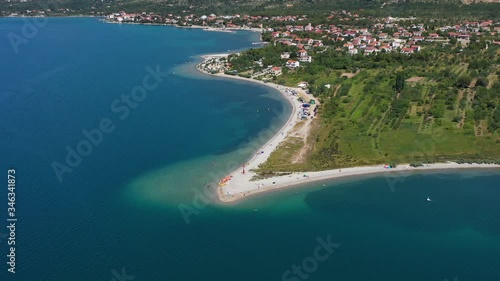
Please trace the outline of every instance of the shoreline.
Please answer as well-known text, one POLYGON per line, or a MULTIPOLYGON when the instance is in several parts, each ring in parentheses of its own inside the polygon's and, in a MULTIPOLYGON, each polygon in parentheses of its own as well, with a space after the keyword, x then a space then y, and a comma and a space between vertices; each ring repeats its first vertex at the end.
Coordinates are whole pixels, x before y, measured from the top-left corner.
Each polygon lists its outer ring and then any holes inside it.
POLYGON ((222 32, 233 33, 239 31, 244 31, 257 32, 262 33, 263 29, 261 28, 244 28, 240 27, 236 28, 235 27, 229 28, 220 28, 208 26, 194 25, 181 25, 173 23, 161 23, 147 22, 143 23, 137 22, 124 22, 110 21, 104 18, 103 17, 102 22, 106 23, 115 24, 123 24, 138 25, 161 26, 170 26, 178 28, 187 29, 200 29, 205 31, 222 32))
MULTIPOLYGON (((312 184, 343 179, 353 178, 367 176, 383 176, 395 182, 404 181, 404 178, 414 175, 420 172, 456 171, 461 169, 470 170, 496 170, 500 171, 500 166, 495 164, 459 164, 452 161, 447 163, 441 163, 425 164, 424 167, 410 167, 409 164, 399 165, 396 168, 386 169, 381 165, 353 167, 313 172, 294 172, 288 175, 276 176, 257 181, 248 181, 247 186, 241 186, 237 189, 232 187, 240 193, 228 195, 222 192, 221 188, 218 188, 217 192, 219 200, 224 203, 236 202, 258 194, 295 188, 312 184)), ((389 182, 388 183, 389 187, 392 188, 389 182)))
POLYGON ((492 164, 460 164, 453 162, 425 164, 421 167, 412 167, 407 164, 400 164, 394 168, 387 168, 380 164, 378 165, 353 167, 311 172, 295 172, 285 175, 275 176, 264 179, 252 181, 251 179, 256 173, 251 170, 256 168, 267 160, 272 152, 288 137, 288 134, 296 123, 301 120, 296 117, 300 106, 295 96, 288 94, 287 89, 292 89, 299 92, 303 89, 286 87, 269 82, 265 83, 258 80, 236 76, 229 75, 221 73, 215 74, 208 73, 200 69, 200 65, 213 58, 220 58, 229 54, 213 54, 211 55, 201 55, 202 61, 196 64, 196 69, 200 72, 212 76, 224 78, 230 78, 265 85, 279 91, 288 101, 292 107, 292 111, 286 123, 262 146, 255 152, 253 157, 245 163, 245 168, 246 172, 244 175, 241 168, 236 169, 227 175, 232 178, 228 183, 222 186, 217 185, 217 193, 219 201, 223 203, 229 203, 238 201, 257 194, 285 189, 319 182, 351 177, 371 175, 383 175, 390 178, 398 178, 402 179, 408 176, 421 171, 431 171, 467 169, 498 169, 500 172, 500 165, 492 164))

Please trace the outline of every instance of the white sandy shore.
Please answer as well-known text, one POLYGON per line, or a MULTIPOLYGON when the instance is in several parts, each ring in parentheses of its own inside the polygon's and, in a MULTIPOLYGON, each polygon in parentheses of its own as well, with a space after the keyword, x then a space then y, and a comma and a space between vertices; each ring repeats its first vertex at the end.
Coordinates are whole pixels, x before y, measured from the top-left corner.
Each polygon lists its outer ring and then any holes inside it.
POLYGON ((214 58, 219 58, 226 57, 230 54, 224 53, 220 53, 222 54, 216 54, 204 55, 200 56, 206 61, 214 58))
MULTIPOLYGON (((153 23, 145 22, 147 23, 133 22, 121 22, 106 20, 108 19, 104 18, 101 20, 106 23, 123 24, 129 24, 146 25, 169 26, 173 26, 178 28, 193 29, 201 29, 207 31, 224 32, 228 32, 232 33, 238 31, 244 31, 257 32, 262 33, 263 29, 261 28, 245 28, 241 27, 221 28, 207 26, 193 25, 186 26, 170 23, 153 23)), ((81 16, 82 17, 87 17, 85 16, 81 16)), ((75 17, 79 17, 79 16, 75 16, 75 17)))
MULTIPOLYGON (((500 169, 500 165, 488 164, 459 164, 451 162, 443 163, 426 164, 422 167, 410 167, 408 163, 399 165, 395 168, 387 169, 383 165, 356 167, 314 172, 296 172, 288 175, 272 177, 256 181, 250 181, 256 174, 250 170, 258 168, 259 165, 267 161, 270 155, 287 136, 294 126, 300 120, 298 117, 298 111, 301 105, 297 98, 285 92, 285 87, 272 83, 266 83, 257 80, 223 74, 216 74, 215 76, 243 80, 261 84, 277 89, 285 96, 293 108, 292 113, 285 125, 266 143, 262 146, 250 160, 246 162, 244 175, 242 167, 228 174, 233 177, 230 182, 224 186, 218 187, 217 191, 219 198, 222 202, 229 202, 236 201, 254 194, 322 181, 355 176, 359 176, 373 174, 385 174, 391 177, 401 177, 401 179, 417 171, 454 169, 481 168, 500 169)), ((217 55, 208 55, 202 56, 206 60, 216 57, 221 57, 223 54, 217 55)), ((305 92, 298 88, 288 88, 296 91, 305 95, 305 92)))
POLYGON ((459 164, 450 162, 448 163, 441 163, 427 164, 422 167, 410 167, 408 164, 404 165, 400 165, 395 168, 387 169, 382 165, 347 168, 314 172, 293 173, 289 175, 273 177, 257 181, 250 181, 252 174, 243 175, 240 170, 232 174, 233 178, 229 184, 218 189, 219 199, 223 202, 229 202, 238 200, 247 196, 263 192, 275 190, 322 181, 355 176, 359 176, 375 174, 383 174, 393 178, 388 182, 396 182, 418 171, 461 169, 487 168, 500 170, 500 166, 493 164, 459 164))

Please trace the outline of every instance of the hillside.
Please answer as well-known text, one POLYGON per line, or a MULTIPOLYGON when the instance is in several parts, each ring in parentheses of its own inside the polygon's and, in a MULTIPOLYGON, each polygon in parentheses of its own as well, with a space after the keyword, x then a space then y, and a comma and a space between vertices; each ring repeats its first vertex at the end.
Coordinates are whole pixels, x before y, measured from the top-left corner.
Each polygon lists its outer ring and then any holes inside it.
POLYGON ((0 13, 14 12, 21 13, 27 10, 46 10, 50 8, 52 13, 73 14, 104 14, 124 10, 130 12, 178 13, 184 12, 195 13, 245 13, 259 15, 274 15, 300 13, 317 14, 332 10, 355 10, 375 16, 406 16, 410 15, 421 16, 447 15, 452 16, 483 16, 494 17, 498 15, 496 5, 500 0, 458 0, 392 0, 388 1, 378 0, 294 0, 290 1, 280 0, 239 0, 235 1, 225 0, 90 0, 54 0, 50 1, 40 0, 0 0, 0 13), (472 5, 464 5, 464 4, 476 3, 472 5))

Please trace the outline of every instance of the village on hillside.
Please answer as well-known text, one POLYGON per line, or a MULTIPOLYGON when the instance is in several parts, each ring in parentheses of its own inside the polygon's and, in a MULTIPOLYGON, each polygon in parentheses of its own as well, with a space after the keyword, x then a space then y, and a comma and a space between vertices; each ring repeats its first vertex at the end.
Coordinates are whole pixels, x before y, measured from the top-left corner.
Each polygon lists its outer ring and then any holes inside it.
MULTIPOLYGON (((180 19, 175 23, 182 25, 205 26, 214 28, 227 29, 251 28, 257 26, 262 29, 263 39, 274 45, 289 46, 293 51, 285 51, 280 53, 281 63, 270 65, 264 65, 262 59, 252 62, 260 70, 251 76, 254 78, 268 74, 275 76, 281 75, 284 67, 291 71, 312 62, 316 56, 330 48, 352 55, 370 55, 380 53, 399 53, 408 55, 419 52, 426 48, 440 48, 450 44, 467 46, 471 40, 475 41, 485 39, 491 45, 500 45, 500 23, 496 23, 491 20, 475 21, 465 21, 447 25, 430 27, 431 23, 420 21, 416 18, 396 18, 390 17, 378 19, 369 19, 373 23, 368 27, 357 27, 355 22, 363 20, 359 15, 344 11, 331 13, 325 20, 324 24, 311 25, 308 21, 307 16, 293 16, 255 17, 235 15, 231 16, 202 16, 198 18, 193 15, 180 19), (327 23, 336 19, 340 23, 334 24, 327 23), (237 18, 238 25, 234 24, 237 18)), ((203 64, 206 71, 212 73, 219 73, 226 72, 232 68, 230 59, 217 58, 203 64)), ((126 18, 130 20, 131 16, 125 17, 125 14, 117 14, 108 20, 117 20, 116 16, 121 15, 120 21, 126 18)), ((165 23, 173 21, 165 18, 165 23)))

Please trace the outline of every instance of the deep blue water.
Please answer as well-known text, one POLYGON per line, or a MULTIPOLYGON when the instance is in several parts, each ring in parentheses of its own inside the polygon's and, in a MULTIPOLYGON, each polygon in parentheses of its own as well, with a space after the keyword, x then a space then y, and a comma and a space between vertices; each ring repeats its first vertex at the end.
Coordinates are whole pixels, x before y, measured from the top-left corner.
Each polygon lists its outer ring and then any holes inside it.
MULTIPOLYGON (((180 203, 190 207, 204 183, 238 165, 251 155, 253 146, 265 141, 269 128, 278 128, 288 113, 287 105, 276 92, 262 86, 202 76, 191 69, 198 55, 250 48, 259 34, 244 32, 230 34, 169 27, 107 24, 91 18, 51 18, 33 37, 19 45, 17 54, 9 41, 9 32, 22 35, 23 19, 0 19, 0 175, 10 167, 16 168, 17 184, 16 275, 6 272, 7 245, 4 237, 0 235, 0 280, 121 280, 114 275, 124 269, 130 280, 281 280, 284 273, 314 254, 319 238, 340 244, 329 257, 306 275, 287 275, 288 280, 424 280, 500 280, 500 172, 467 172, 418 174, 406 177, 392 189, 384 177, 346 180, 259 196, 229 207, 212 203, 195 211, 187 224, 179 209, 180 203), (66 164, 66 146, 76 150, 85 137, 81 130, 95 130, 104 119, 113 127, 74 168, 66 164), (165 73, 163 77, 147 82, 157 85, 131 107, 121 98, 143 84, 149 67, 165 73), (56 161, 73 170, 63 174, 61 183, 51 167, 56 161), (116 109, 127 106, 128 112, 116 109), (424 199, 429 196, 434 200, 430 203, 424 199)), ((1 233, 5 233, 7 201, 6 181, 0 183, 1 233)))

